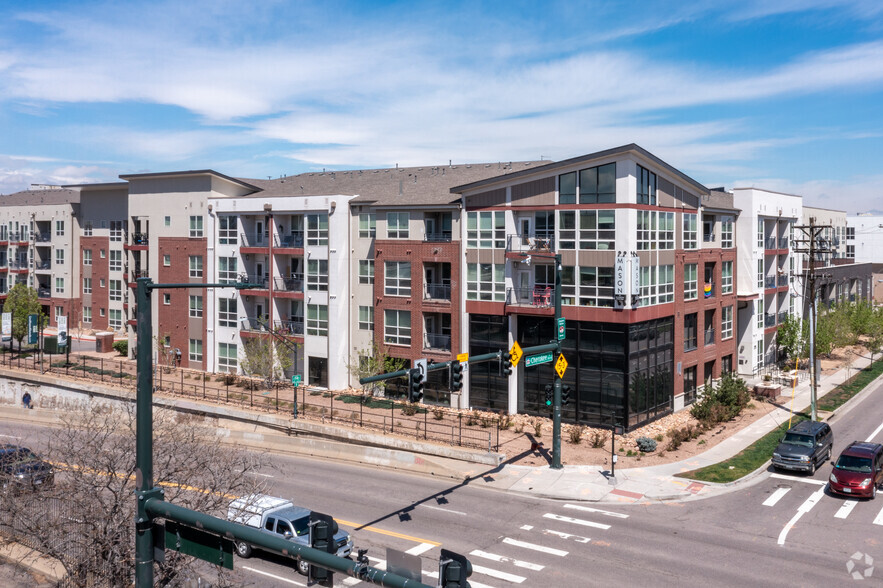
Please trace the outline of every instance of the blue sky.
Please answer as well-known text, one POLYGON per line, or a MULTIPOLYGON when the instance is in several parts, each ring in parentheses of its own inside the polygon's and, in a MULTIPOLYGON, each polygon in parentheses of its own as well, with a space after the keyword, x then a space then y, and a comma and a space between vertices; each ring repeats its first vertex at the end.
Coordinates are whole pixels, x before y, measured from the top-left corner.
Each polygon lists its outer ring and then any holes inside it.
POLYGON ((238 177, 264 178, 315 170, 539 159, 563 159, 634 142, 710 187, 756 186, 805 196, 805 204, 855 212, 883 207, 883 7, 881 1, 815 0, 587 2, 388 2, 280 1, 22 2, 0 0, 0 193, 12 193, 35 183, 59 184, 114 181, 120 174, 209 168, 238 177))

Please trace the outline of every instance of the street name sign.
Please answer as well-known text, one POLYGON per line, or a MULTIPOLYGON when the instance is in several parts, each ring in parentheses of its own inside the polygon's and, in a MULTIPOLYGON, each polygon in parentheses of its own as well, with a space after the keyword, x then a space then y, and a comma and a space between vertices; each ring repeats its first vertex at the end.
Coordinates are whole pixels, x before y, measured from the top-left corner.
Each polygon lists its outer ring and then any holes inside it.
POLYGON ((553 352, 548 352, 546 353, 540 354, 527 357, 525 361, 525 367, 531 367, 545 363, 549 363, 553 361, 553 352))

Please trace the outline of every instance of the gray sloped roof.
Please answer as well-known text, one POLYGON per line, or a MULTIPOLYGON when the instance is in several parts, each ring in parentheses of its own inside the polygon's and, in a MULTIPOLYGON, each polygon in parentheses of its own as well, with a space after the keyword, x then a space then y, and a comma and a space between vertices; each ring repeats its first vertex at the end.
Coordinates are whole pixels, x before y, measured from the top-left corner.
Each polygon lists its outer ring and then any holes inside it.
POLYGON ((249 197, 319 196, 340 194, 357 196, 350 203, 383 206, 395 206, 412 205, 436 206, 459 202, 459 196, 450 193, 451 187, 549 164, 547 160, 541 162, 535 161, 448 165, 359 170, 309 172, 271 180, 246 179, 241 180, 262 189, 249 197))
POLYGON ((26 190, 6 195, 0 195, 0 206, 31 206, 65 204, 78 204, 80 201, 80 194, 79 190, 63 188, 63 189, 43 188, 37 189, 26 190))

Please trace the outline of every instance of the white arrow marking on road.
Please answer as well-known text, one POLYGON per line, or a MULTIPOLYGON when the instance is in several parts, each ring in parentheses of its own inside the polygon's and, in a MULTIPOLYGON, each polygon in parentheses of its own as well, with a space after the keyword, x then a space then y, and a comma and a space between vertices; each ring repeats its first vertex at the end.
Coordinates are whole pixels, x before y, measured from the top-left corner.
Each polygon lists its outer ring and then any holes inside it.
POLYGON ((882 430, 883 430, 883 423, 881 423, 881 424, 866 440, 866 442, 871 442, 878 433, 882 430))
POLYGON ((559 515, 550 513, 544 514, 544 518, 581 525, 606 530, 610 528, 610 525, 603 524, 559 515))
POLYGON ((470 555, 487 559, 498 562, 509 563, 517 567, 521 567, 535 571, 541 571, 545 566, 528 562, 518 560, 508 557, 479 550, 473 550, 470 555))
MULTIPOLYGON (((473 564, 473 572, 479 573, 493 577, 510 582, 521 584, 526 578, 524 577, 476 565, 473 564)), ((470 584, 474 584, 470 580, 470 584)))
POLYGON ((436 545, 428 543, 422 543, 404 552, 411 555, 418 556, 432 549, 436 545))
POLYGON ((574 509, 586 512, 591 512, 601 514, 607 516, 626 519, 630 515, 615 512, 607 511, 590 507, 579 505, 569 504, 565 504, 564 508, 574 509))
POLYGON ((572 539, 580 543, 588 543, 592 540, 587 537, 583 537, 549 529, 545 529, 543 532, 547 534, 551 534, 566 539, 572 539))
POLYGON ((814 485, 820 485, 824 486, 828 483, 825 481, 821 481, 810 478, 802 477, 794 477, 777 473, 773 473, 769 475, 772 478, 787 480, 795 482, 802 482, 814 485))
POLYGON ((883 525, 883 509, 881 509, 880 513, 879 513, 875 519, 874 518, 873 524, 878 525, 883 525))
POLYGON ((544 553, 565 557, 569 552, 561 550, 512 539, 507 537, 503 539, 503 543, 519 547, 530 549, 544 553))
POLYGON ((840 508, 835 515, 835 518, 845 519, 851 512, 854 509, 858 502, 857 500, 846 500, 840 508))
POLYGON ((763 503, 764 506, 773 506, 786 494, 790 491, 790 488, 778 488, 775 492, 766 499, 763 503))
POLYGON ((532 530, 534 526, 530 525, 524 525, 519 529, 526 530, 532 530))
POLYGON ((298 586, 306 588, 307 584, 300 583, 280 576, 246 566, 242 566, 242 569, 246 570, 262 575, 269 577, 298 586))
POLYGON ((811 495, 798 509, 797 513, 792 518, 785 526, 778 537, 778 544, 783 546, 788 533, 803 515, 810 510, 821 498, 824 494, 826 488, 822 487, 811 495))

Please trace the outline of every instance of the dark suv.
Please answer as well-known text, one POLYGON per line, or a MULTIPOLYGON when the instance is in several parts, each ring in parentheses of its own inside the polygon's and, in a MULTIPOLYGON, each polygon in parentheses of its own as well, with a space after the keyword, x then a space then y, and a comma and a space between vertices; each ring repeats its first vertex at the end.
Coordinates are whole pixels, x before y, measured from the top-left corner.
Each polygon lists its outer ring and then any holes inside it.
POLYGON ((811 475, 815 473, 818 465, 824 463, 832 454, 833 433, 829 425, 823 422, 802 421, 790 429, 785 435, 773 453, 772 464, 775 468, 808 472, 811 475))
POLYGON ((5 444, 0 446, 0 484, 3 488, 10 487, 17 489, 30 489, 45 486, 51 486, 54 482, 54 469, 50 464, 42 460, 30 450, 19 446, 5 444))
POLYGON ((875 498, 878 487, 883 481, 883 444, 856 441, 850 444, 841 454, 836 462, 832 462, 834 468, 829 478, 829 489, 834 493, 847 496, 866 497, 871 499, 875 498))

